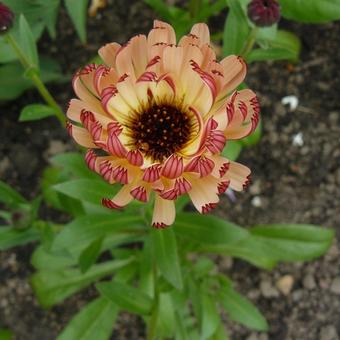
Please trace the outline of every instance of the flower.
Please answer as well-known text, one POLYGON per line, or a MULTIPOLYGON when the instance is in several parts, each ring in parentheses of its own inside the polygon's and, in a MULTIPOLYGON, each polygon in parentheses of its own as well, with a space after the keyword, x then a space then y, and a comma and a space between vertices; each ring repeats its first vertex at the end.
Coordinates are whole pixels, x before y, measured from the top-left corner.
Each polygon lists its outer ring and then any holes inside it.
POLYGON ((217 63, 215 54, 209 45, 210 40, 208 27, 204 24, 195 24, 188 35, 182 37, 177 46, 174 30, 169 24, 156 20, 148 36, 140 35, 134 37, 124 46, 111 42, 100 49, 99 54, 107 66, 91 64, 76 73, 73 80, 73 87, 79 99, 71 99, 67 114, 69 121, 68 130, 77 143, 89 149, 85 157, 88 166, 110 183, 121 183, 122 187, 115 197, 102 199, 103 206, 114 209, 122 208, 134 199, 144 202, 148 202, 151 192, 156 194, 152 222, 153 227, 160 228, 171 225, 175 218, 175 199, 182 195, 188 194, 199 213, 207 213, 217 205, 220 196, 229 187, 239 192, 247 185, 250 169, 220 155, 227 141, 242 138, 254 131, 259 119, 259 105, 256 95, 249 89, 234 91, 246 75, 246 65, 242 58, 232 55, 217 63))
POLYGON ((248 16, 250 19, 256 26, 263 27, 271 26, 279 21, 280 17, 280 6, 276 0, 252 0, 248 5, 248 16))
POLYGON ((9 7, 0 2, 0 34, 6 32, 13 24, 14 18, 14 14, 9 7))

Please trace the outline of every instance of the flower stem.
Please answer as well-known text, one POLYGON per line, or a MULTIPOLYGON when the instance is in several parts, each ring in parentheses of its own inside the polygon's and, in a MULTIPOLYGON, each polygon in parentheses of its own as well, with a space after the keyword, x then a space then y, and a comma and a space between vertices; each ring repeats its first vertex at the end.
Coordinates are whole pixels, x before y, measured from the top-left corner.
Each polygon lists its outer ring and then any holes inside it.
POLYGON ((64 114, 60 107, 54 99, 44 84, 39 76, 37 71, 33 65, 31 65, 22 50, 13 37, 9 32, 6 36, 8 42, 16 53, 19 60, 26 72, 27 77, 31 79, 40 94, 48 105, 54 109, 54 113, 57 119, 58 119, 64 128, 66 119, 64 114))
POLYGON ((189 4, 189 9, 190 17, 194 19, 195 18, 196 18, 199 12, 202 5, 202 0, 191 0, 189 4))
POLYGON ((240 53, 240 54, 242 57, 246 57, 248 53, 252 50, 256 40, 256 36, 258 31, 258 27, 253 27, 249 34, 247 39, 240 53))
POLYGON ((147 336, 147 340, 155 340, 157 336, 156 332, 157 328, 158 319, 159 303, 159 297, 158 278, 157 265, 155 259, 153 262, 153 268, 154 288, 154 296, 152 312, 149 323, 148 327, 147 336))

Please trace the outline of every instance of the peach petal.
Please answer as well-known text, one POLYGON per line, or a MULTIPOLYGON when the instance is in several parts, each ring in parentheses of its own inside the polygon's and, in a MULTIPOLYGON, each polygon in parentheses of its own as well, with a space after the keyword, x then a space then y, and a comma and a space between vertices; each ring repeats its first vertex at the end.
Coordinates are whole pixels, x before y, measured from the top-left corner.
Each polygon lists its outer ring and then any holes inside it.
POLYGON ((158 195, 156 195, 153 213, 152 224, 153 228, 163 228, 170 225, 174 223, 176 213, 175 206, 175 204, 173 200, 166 200, 162 198, 158 195))
POLYGON ((127 153, 127 151, 123 145, 122 144, 117 135, 111 130, 109 133, 107 141, 107 148, 108 152, 113 155, 120 158, 125 158, 127 153))
POLYGON ((132 165, 137 166, 142 166, 144 162, 144 159, 142 153, 138 150, 131 150, 127 153, 126 157, 127 159, 132 165))
POLYGON ((113 42, 114 43, 109 43, 105 45, 99 49, 98 53, 103 60, 105 64, 111 67, 114 67, 115 65, 115 61, 117 52, 118 52, 121 47, 121 45, 117 43, 113 42))
POLYGON ((207 25, 203 23, 198 23, 193 26, 190 32, 192 34, 198 37, 200 41, 200 45, 207 44, 211 43, 210 42, 210 36, 209 29, 207 25))
POLYGON ((131 190, 130 193, 134 198, 140 201, 145 203, 146 202, 149 200, 150 191, 150 187, 144 186, 141 185, 131 190))
POLYGON ((187 172, 194 172, 199 173, 200 177, 204 177, 208 175, 213 171, 214 167, 214 162, 210 159, 206 157, 202 156, 199 156, 195 157, 186 165, 185 170, 187 172))
POLYGON ((157 181, 159 178, 160 180, 160 172, 161 168, 160 164, 154 164, 144 170, 144 173, 142 178, 145 182, 149 182, 151 183, 157 181))
POLYGON ((123 185, 123 186, 113 199, 103 198, 102 200, 102 204, 106 207, 112 209, 118 209, 122 208, 128 204, 133 200, 133 196, 130 194, 131 186, 132 185, 123 185))
POLYGON ((250 174, 251 172, 249 168, 239 163, 230 161, 229 169, 227 170, 225 174, 222 178, 222 180, 226 180, 230 181, 230 186, 233 190, 238 191, 242 191, 249 182, 250 174))
POLYGON ((74 125, 70 123, 67 124, 67 129, 69 133, 79 145, 80 145, 87 148, 97 148, 97 147, 94 143, 92 138, 89 132, 85 129, 74 125))
POLYGON ((116 84, 119 78, 114 68, 108 68, 103 65, 100 65, 97 69, 95 73, 94 80, 94 85, 98 94, 101 95, 102 91, 107 87, 113 84, 116 84))

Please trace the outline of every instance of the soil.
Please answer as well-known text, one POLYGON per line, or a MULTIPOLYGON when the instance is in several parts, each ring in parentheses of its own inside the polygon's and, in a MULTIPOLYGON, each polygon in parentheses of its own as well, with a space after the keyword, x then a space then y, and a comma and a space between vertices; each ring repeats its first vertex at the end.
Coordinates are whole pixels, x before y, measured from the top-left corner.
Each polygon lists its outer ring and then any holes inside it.
MULTIPOLYGON (((340 84, 338 68, 340 61, 340 23, 313 26, 282 22, 281 26, 293 31, 303 39, 301 61, 294 66, 285 62, 256 63, 249 66, 247 84, 258 94, 262 107, 263 137, 257 146, 243 150, 239 161, 252 169, 252 183, 246 193, 236 194, 236 202, 232 202, 226 195, 214 213, 243 226, 277 222, 318 224, 336 230, 337 238, 328 254, 317 260, 308 263, 282 264, 272 271, 260 270, 242 261, 218 258, 220 268, 232 278, 237 289, 249 297, 265 315, 270 325, 269 334, 252 332, 241 326, 225 321, 231 339, 263 340, 267 339, 280 340, 337 340, 340 335, 340 204, 340 143, 340 109, 338 99, 340 84), (294 111, 281 103, 281 99, 289 94, 297 97, 299 103, 294 111)), ((0 178, 17 189, 28 198, 33 198, 39 190, 39 178, 51 155, 75 148, 66 133, 53 118, 33 123, 18 123, 17 119, 21 108, 26 104, 41 101, 35 91, 29 91, 17 101, 1 104, 0 145, 0 178)), ((92 290, 74 296, 51 310, 44 310, 38 305, 29 285, 29 276, 33 271, 29 260, 34 244, 0 253, 0 327, 9 327, 19 340, 53 339, 77 311, 93 294, 92 290)), ((57 39, 53 42, 45 35, 39 50, 59 60, 65 72, 71 73, 94 56, 100 46, 112 40, 121 42, 138 33, 145 33, 149 30, 156 15, 141 1, 129 0, 108 1, 108 6, 88 22, 88 45, 82 46, 64 12, 60 16, 57 39)), ((120 318, 112 339, 144 339, 143 322, 124 313, 120 318)), ((64 108, 73 94, 70 84, 53 86, 53 92, 59 102, 64 108)), ((221 29, 222 17, 212 19, 213 29, 221 29)))

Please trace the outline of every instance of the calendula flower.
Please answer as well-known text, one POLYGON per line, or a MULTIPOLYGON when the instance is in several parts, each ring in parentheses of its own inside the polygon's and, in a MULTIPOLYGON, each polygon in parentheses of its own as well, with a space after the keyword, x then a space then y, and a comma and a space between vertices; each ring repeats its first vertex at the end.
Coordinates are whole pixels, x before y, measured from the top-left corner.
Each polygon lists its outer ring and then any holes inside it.
POLYGON ((9 7, 0 2, 0 34, 3 33, 4 33, 10 29, 13 24, 14 18, 14 14, 9 7))
POLYGON ((79 99, 72 99, 66 115, 69 119, 68 130, 77 143, 89 149, 85 157, 89 168, 97 172, 110 183, 121 183, 122 187, 115 197, 102 199, 103 206, 114 209, 122 208, 134 199, 144 202, 149 200, 151 193, 155 192, 155 200, 152 225, 158 229, 172 224, 175 219, 175 201, 179 196, 188 194, 199 213, 208 213, 219 201, 219 195, 229 187, 240 192, 248 182, 250 169, 220 155, 228 140, 239 139, 248 135, 255 129, 259 119, 259 107, 256 95, 250 90, 234 91, 246 75, 246 64, 239 56, 229 56, 218 63, 211 47, 208 27, 204 24, 195 24, 189 35, 183 36, 177 44, 174 30, 169 24, 156 20, 148 36, 142 35, 135 36, 124 46, 111 42, 100 49, 99 53, 106 66, 92 64, 79 71, 73 79, 73 87, 79 99))
POLYGON ((280 17, 280 7, 279 3, 275 0, 251 0, 248 6, 248 11, 247 9, 249 19, 257 26, 262 27, 266 27, 271 26, 279 21, 280 17))

